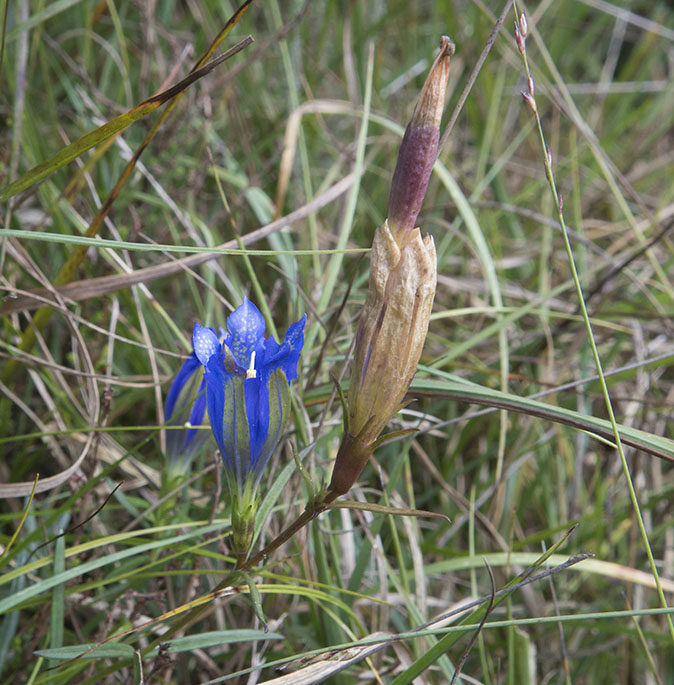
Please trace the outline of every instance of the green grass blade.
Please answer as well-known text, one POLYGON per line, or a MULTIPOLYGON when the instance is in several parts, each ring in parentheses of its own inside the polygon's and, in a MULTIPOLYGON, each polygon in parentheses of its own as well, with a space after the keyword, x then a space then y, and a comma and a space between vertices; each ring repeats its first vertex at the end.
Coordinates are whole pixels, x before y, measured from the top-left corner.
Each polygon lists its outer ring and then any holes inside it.
POLYGON ((39 476, 36 476, 34 482, 33 487, 25 506, 20 520, 12 536, 0 556, 0 567, 2 566, 2 562, 6 555, 8 554, 17 538, 25 522, 31 507, 39 479, 39 476))
MULTIPOLYGON (((62 648, 64 635, 65 601, 65 583, 61 582, 52 589, 51 598, 50 627, 50 647, 54 650, 62 648)), ((57 576, 65 572, 66 567, 65 558, 65 538, 62 530, 59 530, 59 536, 56 541, 54 548, 53 576, 57 576)))
POLYGON ((39 581, 22 590, 0 600, 0 614, 7 613, 24 602, 62 584, 79 577, 93 570, 115 564, 128 558, 149 552, 155 549, 163 548, 170 544, 176 544, 220 529, 222 524, 219 523, 197 529, 185 534, 172 537, 167 540, 158 540, 117 552, 86 562, 45 579, 39 581))
POLYGON ((182 94, 185 89, 201 78, 209 73, 217 66, 231 56, 229 51, 205 66, 193 72, 174 86, 146 100, 135 107, 83 136, 65 147, 48 159, 34 167, 16 180, 0 190, 0 202, 3 202, 42 180, 78 157, 91 148, 102 143, 123 130, 139 119, 146 116, 173 99, 182 94))

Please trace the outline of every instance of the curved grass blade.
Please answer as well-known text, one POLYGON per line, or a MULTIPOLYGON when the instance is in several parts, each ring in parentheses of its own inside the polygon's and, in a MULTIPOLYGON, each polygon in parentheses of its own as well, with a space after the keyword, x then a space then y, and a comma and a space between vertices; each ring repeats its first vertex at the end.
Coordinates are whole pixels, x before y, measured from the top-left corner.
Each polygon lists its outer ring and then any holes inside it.
MULTIPOLYGON (((115 291, 181 273, 186 269, 193 268, 217 258, 219 254, 218 250, 235 249, 238 241, 232 239, 205 253, 193 254, 186 257, 139 269, 127 274, 116 274, 72 282, 58 287, 54 290, 65 300, 81 301, 94 297, 99 297, 115 291)), ((353 173, 350 173, 325 191, 303 206, 283 217, 242 236, 241 240, 244 245, 252 244, 294 223, 302 220, 333 202, 350 188, 354 180, 353 173)), ((10 314, 36 308, 46 301, 52 301, 52 293, 41 287, 26 293, 7 299, 0 308, 0 316, 6 316, 10 314)))
POLYGON ((31 493, 30 493, 28 501, 24 509, 22 516, 16 529, 8 543, 0 556, 0 566, 5 556, 7 555, 19 534, 28 515, 36 491, 39 478, 39 475, 36 475, 31 493))
POLYGON ((0 202, 4 202, 42 180, 67 164, 91 148, 102 143, 123 130, 139 119, 150 114, 160 107, 178 96, 193 83, 211 72, 214 68, 240 51, 252 42, 252 37, 248 37, 229 50, 202 67, 192 72, 177 84, 147 99, 131 109, 81 137, 65 147, 48 159, 35 166, 15 181, 0 190, 0 202))
MULTIPOLYGON (((459 401, 497 408, 502 408, 568 425, 587 432, 605 440, 613 442, 614 434, 611 422, 603 419, 568 409, 524 397, 520 397, 477 385, 427 379, 420 379, 413 382, 412 389, 418 395, 438 396, 459 401)), ((626 444, 668 461, 674 463, 674 441, 623 425, 618 425, 621 440, 626 444)))
MULTIPOLYGON (((167 653, 172 654, 215 646, 259 640, 281 640, 285 637, 279 633, 253 629, 245 629, 243 630, 233 630, 211 631, 174 639, 168 643, 167 653)), ((114 643, 103 646, 93 652, 88 651, 96 645, 92 643, 87 643, 54 649, 44 649, 35 651, 34 655, 56 660, 70 660, 76 658, 90 659, 107 658, 129 658, 133 656, 134 650, 130 645, 122 643, 114 643)), ((147 656, 156 656, 159 649, 155 649, 147 656)))
MULTIPOLYGON (((467 615, 459 624, 464 624, 468 622, 479 625, 481 630, 486 615, 508 597, 539 568, 564 544, 575 529, 575 526, 547 550, 529 567, 518 576, 506 584, 505 588, 497 593, 493 591, 486 604, 473 613, 467 615)), ((393 680, 392 685, 406 685, 411 682, 428 668, 444 654, 460 638, 461 634, 448 633, 424 654, 393 680)))
MULTIPOLYGON (((88 237, 96 236, 114 202, 132 174, 139 158, 173 110, 186 90, 182 89, 173 98, 158 118, 132 158, 127 164, 114 187, 98 211, 85 234, 88 237)), ((247 0, 228 21, 203 55, 199 59, 187 79, 195 76, 246 11, 252 0, 247 0)), ((36 313, 31 326, 25 330, 19 347, 23 351, 29 351, 35 344, 37 331, 44 329, 51 317, 52 311, 51 307, 42 307, 36 313)), ((70 255, 54 280, 53 285, 61 285, 72 280, 88 249, 86 246, 79 246, 70 255)), ((18 367, 16 360, 10 358, 3 370, 2 379, 6 382, 10 380, 18 367)), ((249 37, 241 43, 249 44, 253 39, 249 37)))

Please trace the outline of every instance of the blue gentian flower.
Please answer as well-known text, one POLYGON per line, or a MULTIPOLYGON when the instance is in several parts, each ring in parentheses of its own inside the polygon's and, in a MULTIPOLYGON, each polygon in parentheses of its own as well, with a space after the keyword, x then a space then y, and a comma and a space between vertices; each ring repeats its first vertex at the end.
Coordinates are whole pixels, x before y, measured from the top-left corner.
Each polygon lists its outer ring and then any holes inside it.
POLYGON ((183 428, 166 431, 166 453, 169 471, 173 474, 186 474, 193 458, 210 437, 210 431, 194 427, 208 424, 206 390, 204 375, 204 368, 193 351, 181 368, 173 382, 167 396, 164 412, 166 425, 179 426, 183 428))
POLYGON ((193 345, 196 358, 203 367, 206 389, 207 409, 213 433, 220 449, 228 476, 232 478, 240 493, 254 491, 269 460, 280 439, 289 415, 290 396, 289 383, 297 377, 297 367, 304 342, 304 330, 306 315, 290 326, 280 345, 273 337, 265 338, 265 325, 263 316, 252 302, 245 300, 227 319, 227 332, 222 343, 213 329, 194 324, 193 345))

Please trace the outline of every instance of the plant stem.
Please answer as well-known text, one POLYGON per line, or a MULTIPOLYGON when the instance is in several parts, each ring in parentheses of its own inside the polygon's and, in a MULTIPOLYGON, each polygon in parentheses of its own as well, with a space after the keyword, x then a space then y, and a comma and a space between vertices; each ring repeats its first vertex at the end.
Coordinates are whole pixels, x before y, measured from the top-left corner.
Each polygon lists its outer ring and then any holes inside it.
MULTIPOLYGON (((216 596, 225 588, 233 584, 240 573, 248 571, 265 559, 274 552, 303 528, 325 511, 338 495, 328 488, 319 493, 313 500, 308 503, 304 511, 272 541, 266 547, 256 554, 247 558, 239 555, 235 568, 209 593, 216 596)), ((193 609, 165 633, 150 643, 141 653, 145 654, 161 642, 164 642, 198 618, 209 605, 205 604, 193 609)))

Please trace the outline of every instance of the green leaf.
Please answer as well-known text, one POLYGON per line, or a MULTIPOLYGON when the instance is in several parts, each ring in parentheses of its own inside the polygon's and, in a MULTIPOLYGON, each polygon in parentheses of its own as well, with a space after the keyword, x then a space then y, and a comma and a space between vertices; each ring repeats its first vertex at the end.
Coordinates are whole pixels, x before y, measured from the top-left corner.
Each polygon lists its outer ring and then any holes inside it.
POLYGON ((20 521, 14 533, 0 556, 0 563, 8 553, 15 541, 24 524, 30 510, 31 505, 33 501, 39 478, 39 475, 36 475, 31 493, 28 499, 20 521))
MULTIPOLYGON (((72 579, 80 577, 97 568, 114 565, 121 560, 184 541, 196 537, 202 536, 209 532, 219 530, 223 524, 219 522, 208 526, 191 531, 185 534, 136 546, 86 562, 33 584, 0 600, 0 614, 10 611, 22 603, 72 579)), ((14 575, 21 575, 28 572, 32 565, 28 564, 21 569, 16 569, 14 575)), ((95 542, 100 543, 101 539, 95 542)))
POLYGON ((45 22, 52 17, 83 1, 81 0, 55 0, 46 4, 41 10, 34 13, 26 20, 14 27, 7 35, 7 41, 14 39, 21 33, 29 30, 45 22))
POLYGON ((142 656, 141 656, 140 652, 136 651, 135 650, 132 664, 133 670, 133 681, 134 685, 144 685, 142 656))
MULTIPOLYGON (((266 632, 262 630, 246 629, 244 630, 235 630, 213 631, 177 638, 166 642, 166 650, 169 654, 173 654, 227 644, 250 642, 256 640, 282 640, 286 638, 281 634, 276 632, 266 632)), ((123 643, 108 643, 88 653, 85 653, 95 646, 95 642, 58 648, 38 650, 33 653, 37 656, 60 661, 78 658, 87 659, 110 658, 131 658, 136 651, 130 645, 123 643)), ((156 656, 159 648, 155 648, 147 656, 156 656)))
MULTIPOLYGON (((613 429, 609 421, 568 409, 529 398, 519 396, 474 384, 422 378, 414 380, 412 387, 414 394, 438 396, 500 409, 502 408, 568 425, 613 442, 613 429)), ((618 424, 621 440, 626 444, 632 446, 674 463, 674 441, 667 438, 626 426, 618 424)))
POLYGON ((56 660, 68 660, 76 658, 84 654, 81 658, 86 659, 111 658, 129 658, 133 656, 134 650, 130 645, 122 643, 113 643, 105 645, 87 654, 85 652, 95 646, 95 642, 77 645, 49 649, 37 650, 33 654, 41 657, 56 660))
POLYGON ((246 572, 242 572, 242 575, 248 585, 250 596, 256 616, 264 626, 266 634, 268 628, 262 606, 260 593, 255 582, 250 574, 246 572))
MULTIPOLYGON (((249 642, 256 640, 282 640, 286 638, 281 634, 276 632, 266 632, 262 630, 250 629, 234 630, 212 631, 202 633, 173 639, 167 642, 168 646, 167 653, 177 653, 226 644, 249 642)), ((152 656, 156 655, 158 650, 156 649, 149 653, 152 656)))

